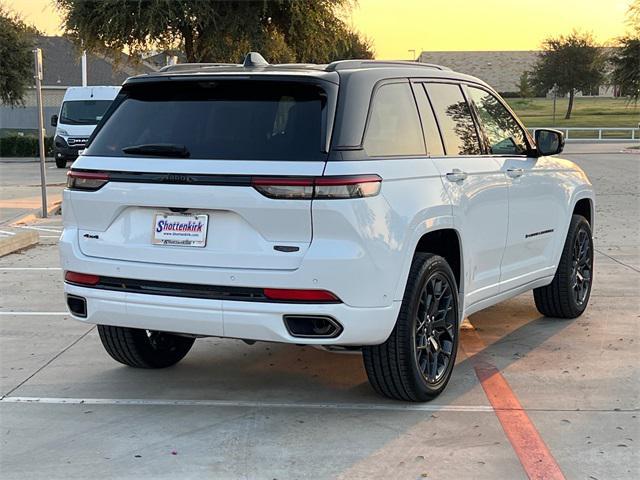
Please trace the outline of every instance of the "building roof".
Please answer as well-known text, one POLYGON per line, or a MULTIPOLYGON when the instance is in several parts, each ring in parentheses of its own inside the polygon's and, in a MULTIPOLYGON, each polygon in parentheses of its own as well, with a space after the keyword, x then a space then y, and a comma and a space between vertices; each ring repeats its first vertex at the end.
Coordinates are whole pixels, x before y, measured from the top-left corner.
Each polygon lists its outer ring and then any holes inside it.
POLYGON ((523 72, 532 70, 537 60, 538 51, 423 51, 419 57, 419 62, 440 64, 451 68, 455 71, 468 74, 481 79, 486 82, 499 92, 517 92, 520 77, 523 72))
MULTIPOLYGON (((81 63, 81 51, 66 37, 42 36, 36 39, 36 45, 42 49, 43 59, 43 85, 48 87, 55 86, 60 87, 81 86, 82 82, 81 63)), ((143 63, 135 64, 128 55, 123 53, 121 60, 116 66, 111 59, 87 52, 87 85, 120 85, 130 76, 154 71, 149 66, 143 63)))

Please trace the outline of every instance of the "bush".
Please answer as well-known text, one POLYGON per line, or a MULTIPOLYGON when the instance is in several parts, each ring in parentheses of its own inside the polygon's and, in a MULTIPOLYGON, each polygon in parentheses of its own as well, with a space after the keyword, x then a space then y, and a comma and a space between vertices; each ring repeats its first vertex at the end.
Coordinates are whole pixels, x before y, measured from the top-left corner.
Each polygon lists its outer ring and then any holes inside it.
MULTIPOLYGON (((26 135, 12 135, 0 138, 0 157, 39 157, 39 150, 38 139, 36 136, 26 135)), ((45 137, 45 156, 53 156, 53 137, 45 137)))
POLYGON ((521 96, 520 92, 510 91, 506 91, 504 92, 499 92, 500 96, 501 96, 504 98, 520 98, 521 96))

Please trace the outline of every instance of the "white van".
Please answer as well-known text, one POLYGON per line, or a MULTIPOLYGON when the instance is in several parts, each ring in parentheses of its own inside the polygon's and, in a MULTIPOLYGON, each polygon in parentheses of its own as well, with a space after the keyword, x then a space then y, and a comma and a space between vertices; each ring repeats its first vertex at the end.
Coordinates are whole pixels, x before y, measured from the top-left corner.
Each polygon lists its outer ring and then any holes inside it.
POLYGON ((77 158, 79 151, 83 149, 89 137, 109 106, 120 90, 120 86, 90 86, 86 87, 69 87, 65 93, 59 114, 51 116, 51 125, 56 127, 54 142, 54 157, 58 168, 65 168, 69 160, 73 161, 77 158))

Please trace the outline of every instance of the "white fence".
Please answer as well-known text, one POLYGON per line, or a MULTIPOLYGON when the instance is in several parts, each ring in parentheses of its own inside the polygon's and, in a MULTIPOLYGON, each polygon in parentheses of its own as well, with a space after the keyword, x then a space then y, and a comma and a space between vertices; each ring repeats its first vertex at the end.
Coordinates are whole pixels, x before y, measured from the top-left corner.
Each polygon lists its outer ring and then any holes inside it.
POLYGON ((559 130, 565 134, 565 140, 570 141, 576 141, 589 140, 606 142, 607 141, 629 141, 640 140, 640 128, 626 127, 539 127, 528 129, 533 133, 534 129, 549 128, 559 130))

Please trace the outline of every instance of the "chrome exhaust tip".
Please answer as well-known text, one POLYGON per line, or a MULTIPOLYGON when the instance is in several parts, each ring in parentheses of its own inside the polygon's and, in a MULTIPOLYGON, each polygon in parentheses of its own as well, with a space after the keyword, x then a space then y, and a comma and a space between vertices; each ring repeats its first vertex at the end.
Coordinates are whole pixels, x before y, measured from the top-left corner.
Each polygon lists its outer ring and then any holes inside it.
POLYGON ((336 338, 342 333, 343 327, 338 321, 329 316, 317 315, 284 315, 283 320, 288 332, 292 337, 301 338, 336 338))

